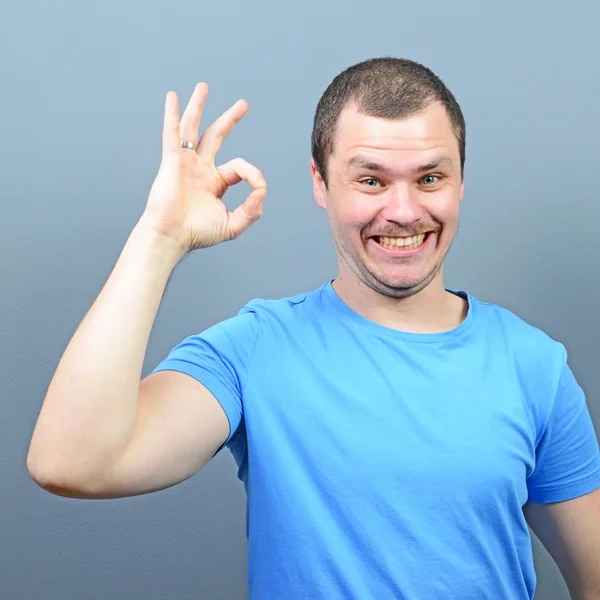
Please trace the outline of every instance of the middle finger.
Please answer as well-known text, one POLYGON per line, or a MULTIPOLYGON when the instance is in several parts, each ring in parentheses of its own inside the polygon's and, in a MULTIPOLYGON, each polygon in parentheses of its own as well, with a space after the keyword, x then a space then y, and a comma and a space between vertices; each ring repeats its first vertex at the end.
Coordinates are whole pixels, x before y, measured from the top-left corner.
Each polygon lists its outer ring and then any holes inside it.
POLYGON ((237 123, 244 117, 248 110, 248 103, 244 100, 238 100, 234 105, 220 116, 210 127, 205 130, 200 139, 197 150, 198 154, 213 162, 217 153, 221 146, 223 141, 229 134, 237 123))

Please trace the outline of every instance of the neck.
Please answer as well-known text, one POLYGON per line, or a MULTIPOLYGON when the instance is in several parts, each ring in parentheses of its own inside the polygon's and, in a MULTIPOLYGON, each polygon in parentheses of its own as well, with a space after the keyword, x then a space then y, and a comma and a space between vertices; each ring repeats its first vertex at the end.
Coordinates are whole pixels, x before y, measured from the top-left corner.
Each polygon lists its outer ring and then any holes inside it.
POLYGON ((373 289, 354 277, 346 277, 339 275, 331 285, 345 304, 362 316, 383 326, 411 333, 438 333, 456 328, 465 320, 468 310, 468 302, 462 298, 445 290, 442 275, 441 268, 435 279, 424 289, 412 295, 400 298, 387 296, 373 289))

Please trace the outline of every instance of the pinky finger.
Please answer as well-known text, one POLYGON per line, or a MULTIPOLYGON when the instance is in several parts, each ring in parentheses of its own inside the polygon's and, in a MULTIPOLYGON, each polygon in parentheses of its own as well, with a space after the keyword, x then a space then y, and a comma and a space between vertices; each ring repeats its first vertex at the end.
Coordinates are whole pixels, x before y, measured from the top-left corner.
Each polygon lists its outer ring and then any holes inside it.
POLYGON ((180 146, 179 103, 177 93, 170 91, 166 94, 165 105, 163 131, 163 158, 174 151, 178 151, 180 146))

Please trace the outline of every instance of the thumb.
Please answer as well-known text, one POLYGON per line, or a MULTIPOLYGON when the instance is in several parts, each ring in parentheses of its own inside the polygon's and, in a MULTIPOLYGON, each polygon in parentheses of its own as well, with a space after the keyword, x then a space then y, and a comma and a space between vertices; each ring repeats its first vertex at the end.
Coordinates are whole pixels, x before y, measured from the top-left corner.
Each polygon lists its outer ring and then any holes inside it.
POLYGON ((246 199, 243 204, 238 207, 233 211, 228 211, 230 237, 237 238, 263 215, 262 204, 267 192, 267 187, 265 185, 254 190, 246 199))

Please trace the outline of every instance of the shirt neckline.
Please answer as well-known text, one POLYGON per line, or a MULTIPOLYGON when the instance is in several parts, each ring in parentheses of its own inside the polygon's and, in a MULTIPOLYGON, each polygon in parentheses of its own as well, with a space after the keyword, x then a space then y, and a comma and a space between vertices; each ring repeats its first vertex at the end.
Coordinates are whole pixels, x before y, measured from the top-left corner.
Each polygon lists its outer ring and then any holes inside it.
POLYGON ((459 326, 446 331, 434 333, 417 333, 398 330, 381 325, 357 313, 346 304, 337 293, 331 284, 336 278, 332 278, 322 286, 322 290, 338 311, 348 318, 355 324, 374 333, 408 342, 425 343, 431 343, 449 341, 463 335, 471 326, 474 321, 476 309, 474 299, 469 293, 463 290, 444 289, 449 292, 459 296, 467 300, 468 304, 467 316, 459 326))

